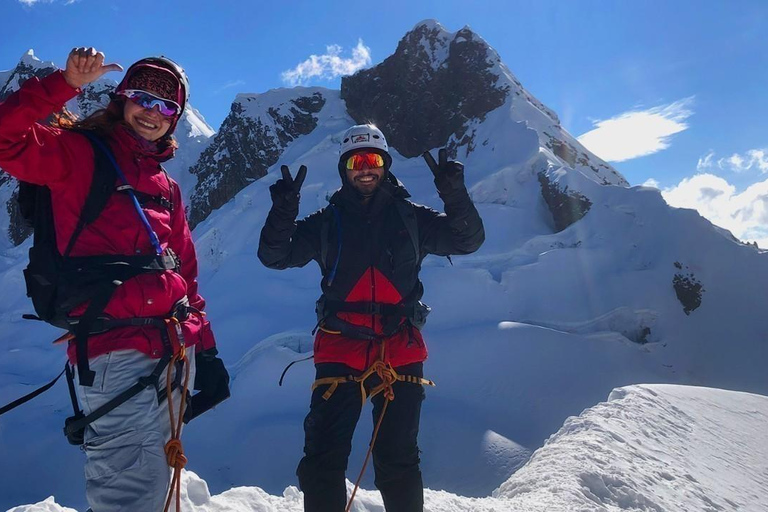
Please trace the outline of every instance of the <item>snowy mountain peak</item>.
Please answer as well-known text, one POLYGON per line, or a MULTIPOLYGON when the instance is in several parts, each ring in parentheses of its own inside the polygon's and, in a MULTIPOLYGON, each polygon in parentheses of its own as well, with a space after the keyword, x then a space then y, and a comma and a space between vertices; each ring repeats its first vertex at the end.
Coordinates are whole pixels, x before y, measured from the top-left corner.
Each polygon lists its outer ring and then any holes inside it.
POLYGON ((215 134, 215 130, 208 124, 202 114, 196 109, 190 105, 185 110, 180 121, 180 124, 185 125, 187 129, 183 135, 187 137, 195 137, 202 136, 207 138, 211 137, 215 134))
POLYGON ((505 104, 510 89, 507 83, 500 83, 498 75, 490 72, 499 61, 498 56, 484 41, 467 29, 450 34, 439 23, 429 20, 418 25, 401 39, 395 53, 377 65, 342 79, 341 96, 346 101, 348 113, 357 122, 373 121, 386 133, 391 146, 405 157, 415 157, 427 150, 444 145, 454 133, 460 138, 466 131, 470 120, 483 120, 488 113, 505 104))
POLYGON ((19 62, 10 72, 0 73, 0 78, 6 78, 0 81, 0 102, 14 91, 17 90, 22 83, 33 76, 40 78, 47 75, 57 68, 53 62, 47 61, 42 61, 34 55, 34 50, 30 49, 21 56, 19 62))
POLYGON ((26 66, 30 66, 36 68, 52 68, 56 65, 51 61, 42 61, 38 58, 36 56, 33 49, 29 49, 21 56, 20 60, 20 64, 26 66))

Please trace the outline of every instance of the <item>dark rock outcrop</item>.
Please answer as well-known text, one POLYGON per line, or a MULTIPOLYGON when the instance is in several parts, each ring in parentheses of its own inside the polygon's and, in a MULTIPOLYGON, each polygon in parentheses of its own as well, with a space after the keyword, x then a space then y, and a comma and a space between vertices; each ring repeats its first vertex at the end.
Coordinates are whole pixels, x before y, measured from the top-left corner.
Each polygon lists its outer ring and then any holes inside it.
POLYGON ((618 184, 627 186, 628 182, 613 169, 604 163, 596 162, 584 151, 578 149, 568 142, 564 140, 560 139, 545 131, 544 134, 547 139, 544 144, 547 148, 551 149, 556 156, 566 162, 570 167, 574 168, 578 165, 582 168, 587 168, 594 172, 597 176, 602 176, 601 181, 602 184, 610 184, 613 183, 604 177, 605 174, 610 174, 618 178, 618 184))
POLYGON ((231 110, 213 141, 190 171, 198 176, 198 184, 192 196, 188 214, 191 229, 202 221, 213 211, 225 204, 250 183, 266 175, 268 168, 276 163, 286 146, 300 136, 311 133, 317 125, 316 115, 323 107, 327 101, 319 91, 307 96, 301 96, 267 107, 265 111, 251 112, 248 104, 257 99, 253 96, 240 95, 232 105, 231 110))
POLYGON ((592 206, 592 202, 586 196, 574 191, 569 191, 568 187, 562 188, 556 183, 550 180, 544 172, 538 174, 542 196, 553 218, 556 230, 559 232, 565 229, 585 216, 592 206))
POLYGON ((4 100, 11 94, 17 90, 19 86, 32 77, 42 78, 50 74, 58 68, 45 66, 37 66, 30 60, 23 58, 11 73, 5 84, 0 89, 0 101, 4 100))
POLYGON ((674 265, 678 272, 674 275, 672 284, 678 299, 682 305, 686 315, 689 315, 701 305, 703 295, 705 291, 702 284, 689 269, 686 265, 685 267, 680 263, 676 261, 674 265))
POLYGON ((432 148, 445 146, 449 138, 455 134, 459 145, 472 145, 471 135, 467 134, 467 121, 474 119, 484 120, 486 114, 502 105, 509 94, 509 85, 497 87, 498 75, 490 71, 498 62, 498 55, 468 28, 460 29, 451 40, 439 25, 420 24, 400 41, 395 53, 376 66, 341 79, 341 96, 346 102, 348 114, 358 123, 374 123, 384 131, 391 146, 405 157, 415 157, 432 148))

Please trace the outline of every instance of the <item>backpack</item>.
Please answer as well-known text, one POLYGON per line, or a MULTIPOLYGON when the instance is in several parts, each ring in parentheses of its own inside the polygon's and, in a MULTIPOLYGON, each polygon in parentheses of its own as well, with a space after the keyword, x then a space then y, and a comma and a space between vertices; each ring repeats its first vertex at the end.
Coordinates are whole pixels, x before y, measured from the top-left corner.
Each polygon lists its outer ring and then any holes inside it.
POLYGON ((71 332, 77 347, 77 362, 80 385, 91 386, 95 375, 88 367, 87 340, 91 334, 104 331, 93 328, 99 321, 105 325, 102 315, 115 290, 124 282, 140 274, 170 270, 178 271, 178 261, 170 249, 161 255, 139 256, 113 255, 71 257, 70 253, 83 230, 100 216, 113 192, 125 192, 136 198, 136 208, 140 210, 139 203, 151 200, 169 202, 135 191, 127 183, 116 184, 118 176, 122 176, 107 145, 91 132, 79 130, 92 144, 95 161, 92 182, 77 224, 63 254, 58 250, 50 191, 48 187, 20 181, 18 199, 19 210, 25 221, 34 228, 33 244, 29 251, 29 264, 24 270, 27 295, 32 300, 36 315, 23 315, 27 319, 40 320, 71 332), (77 306, 88 302, 85 312, 80 317, 70 317, 69 312, 77 306))
POLYGON ((29 251, 29 264, 24 270, 27 295, 32 301, 37 318, 26 314, 24 318, 35 318, 68 330, 70 325, 66 318, 67 313, 74 307, 84 302, 91 295, 95 284, 92 279, 85 279, 76 284, 68 281, 69 274, 68 269, 71 259, 69 255, 83 229, 98 218, 115 189, 116 176, 105 154, 89 139, 92 145, 95 158, 94 173, 89 191, 75 229, 62 255, 58 249, 51 200, 51 190, 46 186, 20 181, 17 199, 20 213, 25 222, 33 228, 33 244, 29 251))

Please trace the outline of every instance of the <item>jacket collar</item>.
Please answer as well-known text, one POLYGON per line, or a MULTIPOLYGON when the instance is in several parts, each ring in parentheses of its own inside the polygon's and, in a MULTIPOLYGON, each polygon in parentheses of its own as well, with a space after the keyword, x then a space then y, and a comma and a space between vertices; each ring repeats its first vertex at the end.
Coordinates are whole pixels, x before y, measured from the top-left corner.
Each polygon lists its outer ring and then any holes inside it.
POLYGON ((136 134, 129 126, 122 124, 118 124, 114 128, 111 134, 112 141, 123 151, 130 154, 140 155, 154 160, 159 163, 164 162, 172 158, 175 152, 174 148, 165 144, 149 141, 136 134))

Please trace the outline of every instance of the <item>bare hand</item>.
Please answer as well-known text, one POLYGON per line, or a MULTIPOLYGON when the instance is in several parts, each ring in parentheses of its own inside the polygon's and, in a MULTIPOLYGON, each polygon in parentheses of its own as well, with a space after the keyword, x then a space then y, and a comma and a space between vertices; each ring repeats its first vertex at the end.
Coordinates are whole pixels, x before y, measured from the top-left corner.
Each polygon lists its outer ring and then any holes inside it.
POLYGON ((79 48, 73 48, 69 54, 63 74, 66 81, 72 88, 79 88, 99 78, 107 72, 124 70, 121 65, 115 63, 104 65, 104 60, 105 56, 103 52, 97 52, 94 47, 87 48, 81 47, 79 48))

